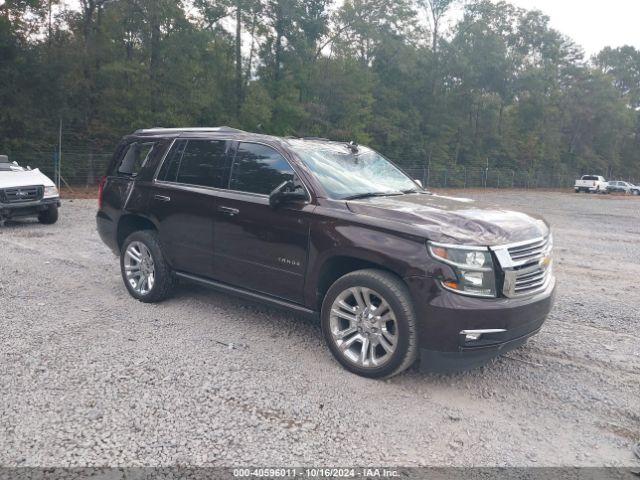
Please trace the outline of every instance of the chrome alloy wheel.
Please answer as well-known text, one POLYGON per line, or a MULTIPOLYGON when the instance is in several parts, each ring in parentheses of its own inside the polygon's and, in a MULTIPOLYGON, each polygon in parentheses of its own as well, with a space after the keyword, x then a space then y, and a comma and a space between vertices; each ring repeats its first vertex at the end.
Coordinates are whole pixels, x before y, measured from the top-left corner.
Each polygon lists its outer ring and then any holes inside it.
POLYGON ((149 250, 142 242, 134 241, 128 245, 125 253, 124 266, 126 278, 132 289, 141 295, 147 295, 153 288, 155 277, 155 268, 153 259, 149 250))
POLYGON ((367 368, 377 368, 386 364, 391 358, 398 344, 398 326, 395 314, 386 300, 378 293, 373 290, 362 287, 352 287, 339 294, 332 305, 329 320, 331 335, 340 353, 350 362, 360 367, 367 368))

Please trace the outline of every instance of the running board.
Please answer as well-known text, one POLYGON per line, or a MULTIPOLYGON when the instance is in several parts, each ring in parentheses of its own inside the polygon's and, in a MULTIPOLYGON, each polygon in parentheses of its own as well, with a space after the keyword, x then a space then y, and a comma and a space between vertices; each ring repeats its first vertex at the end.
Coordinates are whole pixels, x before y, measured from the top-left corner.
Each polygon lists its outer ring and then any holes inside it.
POLYGON ((255 301, 279 308, 294 312, 309 317, 318 318, 318 312, 312 310, 295 303, 267 295, 247 290, 212 280, 181 272, 175 272, 176 276, 217 290, 250 300, 255 301))

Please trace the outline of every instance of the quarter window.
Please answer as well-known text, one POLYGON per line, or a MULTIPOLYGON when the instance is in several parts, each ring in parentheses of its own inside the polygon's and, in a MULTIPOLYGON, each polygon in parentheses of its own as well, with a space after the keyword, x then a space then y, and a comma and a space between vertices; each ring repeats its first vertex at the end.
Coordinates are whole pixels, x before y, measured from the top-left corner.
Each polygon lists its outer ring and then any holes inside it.
POLYGON ((283 156, 273 149, 263 145, 248 143, 240 143, 233 165, 229 186, 231 190, 261 194, 269 194, 278 186, 284 182, 294 178, 294 172, 283 156))
POLYGON ((151 155, 155 146, 155 142, 133 142, 126 149, 126 151, 118 167, 118 173, 126 175, 137 175, 151 155))

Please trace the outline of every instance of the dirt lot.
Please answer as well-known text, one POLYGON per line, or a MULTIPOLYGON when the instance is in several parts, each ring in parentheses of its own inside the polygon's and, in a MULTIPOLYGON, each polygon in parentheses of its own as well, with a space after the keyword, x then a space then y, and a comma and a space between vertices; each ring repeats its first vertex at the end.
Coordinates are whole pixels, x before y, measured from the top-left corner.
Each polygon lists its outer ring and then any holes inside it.
POLYGON ((174 298, 160 305, 145 305, 130 299, 122 283, 116 258, 100 242, 94 226, 94 200, 65 200, 58 225, 44 227, 29 220, 0 228, 0 464, 5 465, 280 465, 428 465, 489 466, 524 465, 639 466, 630 449, 640 436, 640 291, 637 287, 640 250, 640 199, 590 196, 560 192, 471 192, 473 197, 544 215, 554 226, 556 245, 556 268, 559 284, 556 306, 542 332, 524 347, 480 370, 448 377, 423 374, 415 370, 388 381, 365 380, 343 371, 323 345, 318 324, 195 286, 182 286, 174 298))

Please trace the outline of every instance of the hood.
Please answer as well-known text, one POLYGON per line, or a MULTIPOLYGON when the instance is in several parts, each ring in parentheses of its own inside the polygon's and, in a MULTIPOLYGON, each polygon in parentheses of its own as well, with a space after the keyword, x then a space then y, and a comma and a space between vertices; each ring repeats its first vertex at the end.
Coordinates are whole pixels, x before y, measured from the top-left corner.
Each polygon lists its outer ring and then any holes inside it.
POLYGON ((5 188, 19 187, 39 185, 48 186, 54 186, 54 183, 38 169, 33 170, 19 171, 0 171, 0 189, 5 188))
POLYGON ((411 226, 412 230, 417 230, 430 240, 443 243, 489 246, 503 245, 545 236, 549 231, 548 225, 541 218, 518 212, 502 209, 497 206, 481 205, 470 199, 458 198, 429 194, 410 194, 399 196, 375 197, 347 202, 348 208, 355 213, 411 226))

